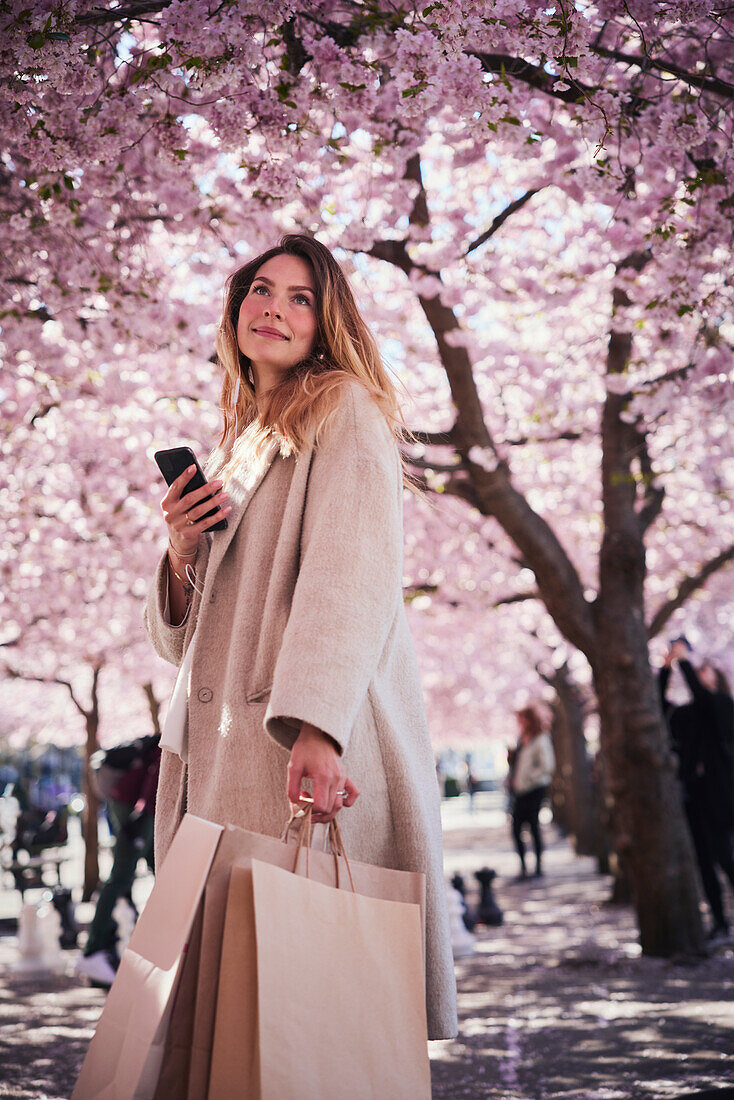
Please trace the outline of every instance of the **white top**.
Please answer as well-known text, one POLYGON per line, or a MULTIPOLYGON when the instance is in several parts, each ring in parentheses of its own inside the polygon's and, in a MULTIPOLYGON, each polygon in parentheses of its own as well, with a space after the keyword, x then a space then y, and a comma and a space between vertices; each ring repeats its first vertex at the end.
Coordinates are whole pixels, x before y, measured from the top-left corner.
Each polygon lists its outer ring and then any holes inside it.
MULTIPOLYGON (((176 753, 185 764, 188 760, 188 702, 194 638, 192 637, 181 663, 170 699, 165 719, 162 726, 160 748, 176 753)), ((167 592, 164 610, 164 621, 170 625, 169 597, 167 592)), ((181 624, 185 623, 190 609, 190 604, 181 624)))
POLYGON ((542 733, 533 739, 527 742, 519 748, 513 775, 513 790, 515 794, 523 794, 540 787, 545 787, 550 784, 555 767, 555 757, 551 739, 549 733, 542 733))

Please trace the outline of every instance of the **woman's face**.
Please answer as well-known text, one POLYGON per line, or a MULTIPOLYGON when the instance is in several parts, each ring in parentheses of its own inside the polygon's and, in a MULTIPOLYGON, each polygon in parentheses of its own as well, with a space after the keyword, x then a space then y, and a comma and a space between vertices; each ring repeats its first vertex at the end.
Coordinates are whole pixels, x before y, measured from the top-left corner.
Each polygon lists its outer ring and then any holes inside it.
POLYGON ((278 378, 311 353, 317 330, 316 300, 313 275, 309 264, 298 256, 282 254, 270 259, 260 267, 240 308, 237 330, 238 345, 241 352, 251 360, 257 383, 277 384, 278 378))

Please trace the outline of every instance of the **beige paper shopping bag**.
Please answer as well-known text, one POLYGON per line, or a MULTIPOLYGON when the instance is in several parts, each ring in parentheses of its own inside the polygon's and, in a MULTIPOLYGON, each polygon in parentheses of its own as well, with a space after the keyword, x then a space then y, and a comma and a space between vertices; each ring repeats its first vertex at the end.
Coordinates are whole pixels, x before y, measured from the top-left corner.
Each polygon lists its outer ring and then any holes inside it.
POLYGON ((257 964, 252 877, 252 867, 234 866, 231 873, 222 943, 214 1037, 211 1059, 208 1100, 228 1100, 240 1096, 253 1100, 260 1100, 259 1066, 257 1037, 258 1033, 257 964))
POLYGON ((431 1092, 428 1054, 421 916, 419 906, 367 897, 345 889, 341 891, 269 864, 252 861, 252 879, 256 933, 260 1091, 263 1100, 343 1100, 345 1093, 355 1100, 429 1100, 431 1092))
MULTIPOLYGON (((228 825, 224 831, 208 877, 204 898, 201 950, 197 965, 196 999, 191 1044, 187 1100, 208 1100, 211 1059, 216 1019, 224 1020, 217 1007, 224 926, 232 866, 250 867, 253 858, 293 871, 296 861, 298 845, 228 825)), ((388 898, 416 904, 423 914, 425 903, 425 875, 419 872, 404 872, 349 860, 356 892, 367 896, 388 898)), ((337 868, 341 882, 348 881, 346 861, 328 852, 309 850, 309 874, 313 880, 331 885, 336 883, 337 868)), ((301 852, 298 869, 305 873, 305 853, 301 852)))
POLYGON ((188 814, 181 824, 134 930, 109 993, 72 1096, 72 1100, 151 1100, 156 1090, 175 987, 202 893, 222 831, 221 827, 188 814))

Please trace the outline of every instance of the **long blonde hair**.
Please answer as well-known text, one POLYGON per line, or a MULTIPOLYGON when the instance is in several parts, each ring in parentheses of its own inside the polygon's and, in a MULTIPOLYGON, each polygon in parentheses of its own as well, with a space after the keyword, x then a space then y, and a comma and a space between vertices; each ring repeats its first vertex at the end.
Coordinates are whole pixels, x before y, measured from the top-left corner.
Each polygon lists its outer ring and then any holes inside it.
POLYGON ((225 480, 245 466, 251 470, 263 457, 272 440, 277 440, 282 455, 300 454, 310 444, 317 444, 328 420, 339 405, 343 383, 356 379, 372 395, 397 439, 405 434, 394 385, 383 364, 374 339, 360 314, 346 276, 328 248, 308 235, 288 234, 278 244, 232 273, 226 283, 223 311, 217 335, 218 360, 223 372, 221 403, 224 429, 207 463, 208 477, 218 476, 225 480), (271 258, 283 254, 300 257, 313 271, 317 322, 316 336, 309 356, 292 367, 280 384, 268 393, 262 408, 258 409, 248 358, 238 349, 237 330, 240 307, 261 267, 271 258))

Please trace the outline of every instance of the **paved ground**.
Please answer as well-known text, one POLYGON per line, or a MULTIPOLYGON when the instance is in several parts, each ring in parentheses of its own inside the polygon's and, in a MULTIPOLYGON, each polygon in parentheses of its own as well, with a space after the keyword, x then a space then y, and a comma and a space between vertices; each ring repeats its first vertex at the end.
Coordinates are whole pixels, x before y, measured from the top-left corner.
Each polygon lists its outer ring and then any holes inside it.
MULTIPOLYGON (((468 876, 486 863, 500 872, 496 894, 507 918, 501 928, 480 931, 474 956, 457 964, 461 1034, 458 1040, 431 1044, 435 1100, 643 1100, 670 1100, 684 1096, 734 1097, 734 949, 724 949, 696 965, 641 959, 629 910, 606 906, 609 882, 596 876, 590 860, 577 860, 550 826, 545 879, 513 884, 516 868, 501 811, 490 801, 471 818, 462 804, 445 807, 446 871, 460 870, 468 876)), ((42 982, 19 979, 10 972, 16 946, 13 935, 0 936, 0 1096, 28 1100, 67 1100, 104 998, 104 993, 81 986, 69 975, 42 982)))
MULTIPOLYGON (((433 1045, 434 1098, 491 1098, 495 1100, 669 1100, 691 1094, 734 1097, 734 949, 725 949, 695 965, 641 958, 630 909, 608 906, 609 881, 594 874, 593 860, 572 858, 565 841, 551 840, 544 879, 512 883, 517 866, 503 826, 471 826, 456 812, 455 827, 445 829, 446 869, 469 874, 486 862, 501 873, 496 895, 506 914, 503 927, 480 932, 475 957, 457 964, 461 1036, 455 1041, 433 1045)), ((553 826, 545 830, 549 838, 557 836, 553 826)))

